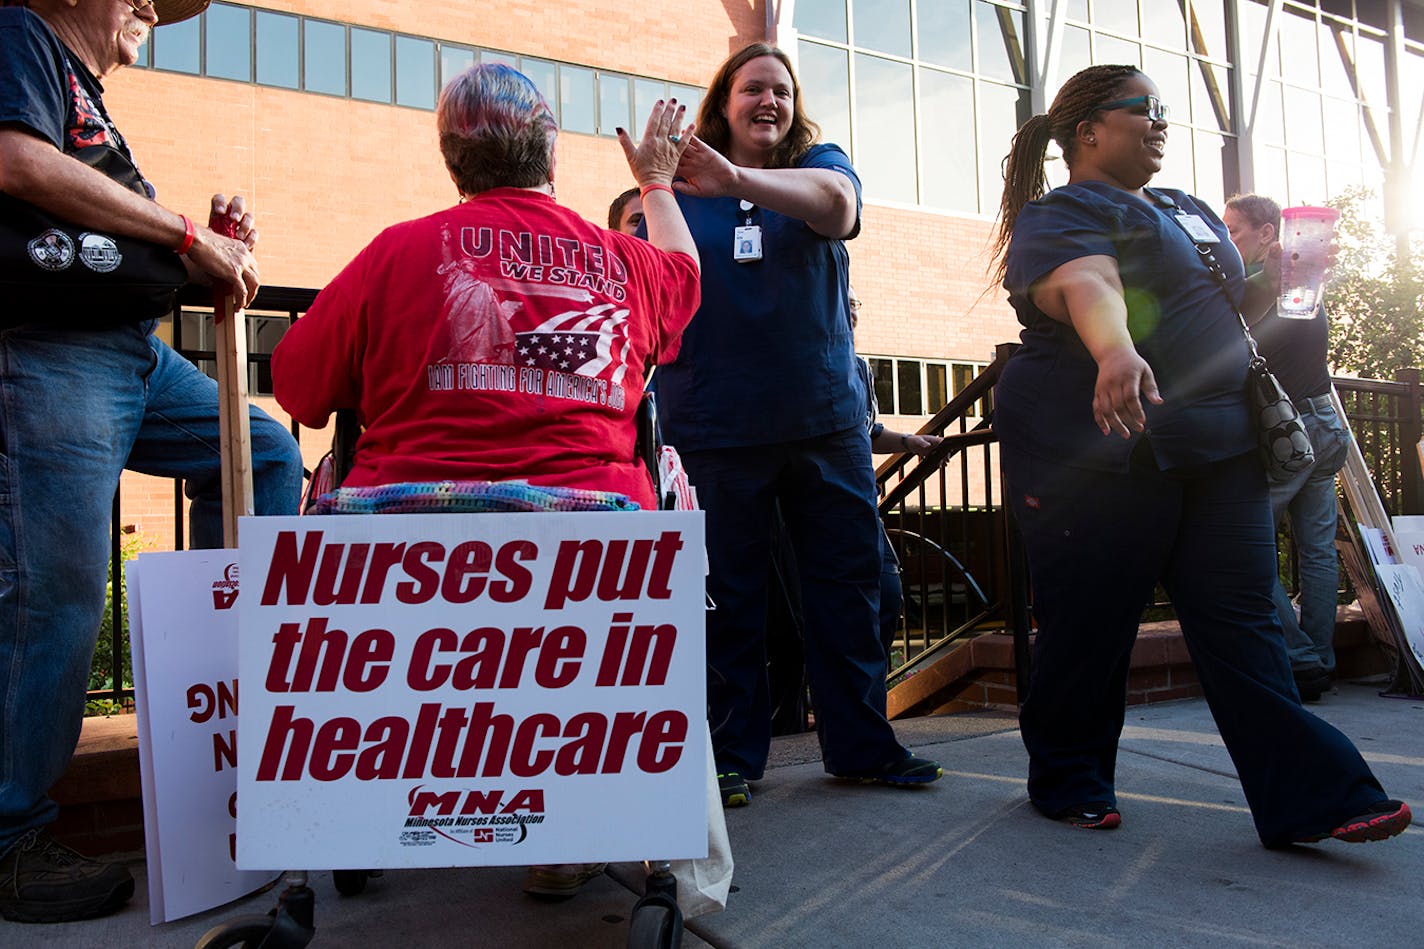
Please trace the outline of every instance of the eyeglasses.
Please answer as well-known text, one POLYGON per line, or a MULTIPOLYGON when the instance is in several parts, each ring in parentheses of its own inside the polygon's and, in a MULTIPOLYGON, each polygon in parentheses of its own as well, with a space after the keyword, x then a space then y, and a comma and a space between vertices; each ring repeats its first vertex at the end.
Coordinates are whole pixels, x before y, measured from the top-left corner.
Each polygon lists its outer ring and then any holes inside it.
POLYGON ((1152 122, 1167 122, 1169 115, 1169 107, 1165 104, 1155 95, 1144 95, 1100 104, 1094 111, 1110 111, 1130 108, 1141 105, 1145 107, 1144 115, 1152 122))

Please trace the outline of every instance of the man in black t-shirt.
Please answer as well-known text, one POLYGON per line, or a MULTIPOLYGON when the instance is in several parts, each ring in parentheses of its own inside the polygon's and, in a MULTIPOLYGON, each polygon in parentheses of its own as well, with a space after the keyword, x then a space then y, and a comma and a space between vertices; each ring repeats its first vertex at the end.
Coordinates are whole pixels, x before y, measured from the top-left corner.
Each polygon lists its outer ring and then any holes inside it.
MULTIPOLYGON (((1251 327, 1260 351, 1301 414, 1317 458, 1312 467, 1270 487, 1273 514, 1278 525, 1289 512, 1296 547, 1300 581, 1299 617, 1279 579, 1273 595, 1285 636, 1296 684, 1303 700, 1317 701, 1328 688, 1335 666, 1333 643, 1338 602, 1338 560, 1334 545, 1337 509, 1335 476, 1346 460, 1350 435, 1333 407, 1328 359, 1328 325, 1323 305, 1308 319, 1289 319, 1272 310, 1251 327)), ((1279 237, 1280 207, 1269 198, 1247 193, 1229 198, 1222 218, 1249 271, 1260 266, 1267 250, 1279 237)))
MULTIPOLYGON (((103 105, 101 80, 134 61, 155 24, 176 21, 201 13, 208 0, 0 0, 0 224, 7 236, 7 274, 22 273, 31 261, 48 272, 77 275, 61 304, 15 277, 0 318, 0 727, 0 916, 22 922, 57 922, 104 915, 125 904, 135 885, 124 865, 88 859, 54 841, 47 831, 58 809, 46 793, 67 768, 79 736, 90 664, 105 598, 111 505, 123 468, 183 479, 193 503, 190 521, 192 546, 221 546, 221 502, 217 388, 214 382, 153 335, 156 315, 131 299, 71 288, 97 285, 84 269, 105 274, 120 264, 117 237, 173 249, 196 281, 230 286, 240 308, 257 289, 256 232, 240 198, 214 197, 207 228, 158 204, 103 105), (125 164, 131 188, 73 156, 80 152, 125 164), (28 230, 37 213, 50 228, 32 236, 28 230), (237 237, 220 236, 213 228, 227 218, 237 237), (53 223, 86 229, 77 241, 53 223)), ((295 442, 283 426, 254 408, 250 411, 255 513, 296 514, 302 463, 295 442)))

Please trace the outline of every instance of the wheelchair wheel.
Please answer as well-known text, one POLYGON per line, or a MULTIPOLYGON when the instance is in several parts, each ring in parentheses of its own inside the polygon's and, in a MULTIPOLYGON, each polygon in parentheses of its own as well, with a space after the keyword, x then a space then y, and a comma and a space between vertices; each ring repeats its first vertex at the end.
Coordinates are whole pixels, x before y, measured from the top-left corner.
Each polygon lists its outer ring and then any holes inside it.
POLYGON ((365 891, 369 877, 368 870, 332 870, 334 886, 340 895, 349 897, 358 895, 365 891))
POLYGON ((634 908, 631 915, 628 943, 628 949, 680 949, 682 929, 680 912, 675 903, 655 896, 642 899, 634 908))
POLYGON ((203 935, 195 945, 194 949, 256 949, 271 932, 275 920, 273 915, 248 915, 234 918, 216 926, 203 935))

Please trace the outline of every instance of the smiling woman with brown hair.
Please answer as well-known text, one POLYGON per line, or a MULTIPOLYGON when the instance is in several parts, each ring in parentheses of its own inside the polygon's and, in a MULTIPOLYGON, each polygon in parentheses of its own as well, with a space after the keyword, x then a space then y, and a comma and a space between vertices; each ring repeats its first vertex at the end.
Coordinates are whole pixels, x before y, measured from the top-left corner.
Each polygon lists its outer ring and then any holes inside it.
POLYGON ((860 182, 842 149, 817 141, 820 129, 805 115, 799 88, 785 52, 755 43, 732 55, 713 76, 674 186, 703 260, 702 305, 685 335, 679 358, 659 369, 656 382, 666 439, 677 447, 707 515, 708 592, 717 607, 707 615, 708 690, 713 740, 724 805, 737 807, 751 800, 747 781, 760 779, 767 759, 771 726, 765 652, 771 526, 778 501, 798 565, 805 616, 805 657, 825 768, 833 774, 899 785, 930 783, 941 775, 939 765, 908 754, 885 719, 885 657, 878 638, 879 532, 869 440, 864 420, 866 394, 857 372, 848 311, 848 241, 860 231, 860 182))
POLYGON ((1023 345, 1006 366, 995 391, 994 428, 1001 441, 1006 493, 1025 539, 1039 631, 1019 725, 1030 756, 1028 791, 1042 813, 1082 828, 1118 827, 1114 775, 1131 651, 1141 613, 1159 581, 1171 597, 1203 690, 1237 770, 1262 843, 1272 847, 1332 838, 1353 842, 1394 836, 1410 824, 1409 806, 1388 798, 1348 738, 1301 707, 1270 598, 1276 567, 1273 524, 1246 395, 1248 353, 1237 310, 1260 313, 1279 290, 1278 266, 1248 280, 1225 227, 1208 206, 1181 191, 1149 189, 1168 145, 1168 111, 1154 82, 1132 66, 1093 66, 1068 79, 1047 114, 1029 119, 1015 136, 1008 160, 998 245, 1000 274, 1021 324, 1023 345), (1047 193, 1042 163, 1050 138, 1061 147, 1070 182, 1047 193))

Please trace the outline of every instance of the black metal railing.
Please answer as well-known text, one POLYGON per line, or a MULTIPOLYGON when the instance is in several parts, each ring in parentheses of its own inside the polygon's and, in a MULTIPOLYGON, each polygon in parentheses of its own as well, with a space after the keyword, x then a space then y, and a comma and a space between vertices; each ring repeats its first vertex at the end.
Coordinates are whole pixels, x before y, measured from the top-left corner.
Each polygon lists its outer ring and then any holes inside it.
MULTIPOLYGON (((994 434, 987 421, 993 388, 1003 364, 1016 346, 1007 343, 997 348, 995 361, 919 430, 921 434, 943 435, 944 443, 922 459, 905 453, 893 456, 877 468, 881 514, 901 564, 904 605, 888 671, 892 682, 937 659, 943 652, 980 631, 1010 629, 1016 632, 1015 648, 1020 674, 1027 666, 1027 580, 1006 507, 1002 504, 994 434)), ((1348 421, 1389 514, 1424 514, 1424 479, 1418 450, 1424 406, 1424 390, 1418 369, 1405 369, 1391 381, 1338 377, 1333 380, 1348 421)), ((1280 535, 1288 573, 1294 572, 1294 557, 1288 522, 1280 535)))

